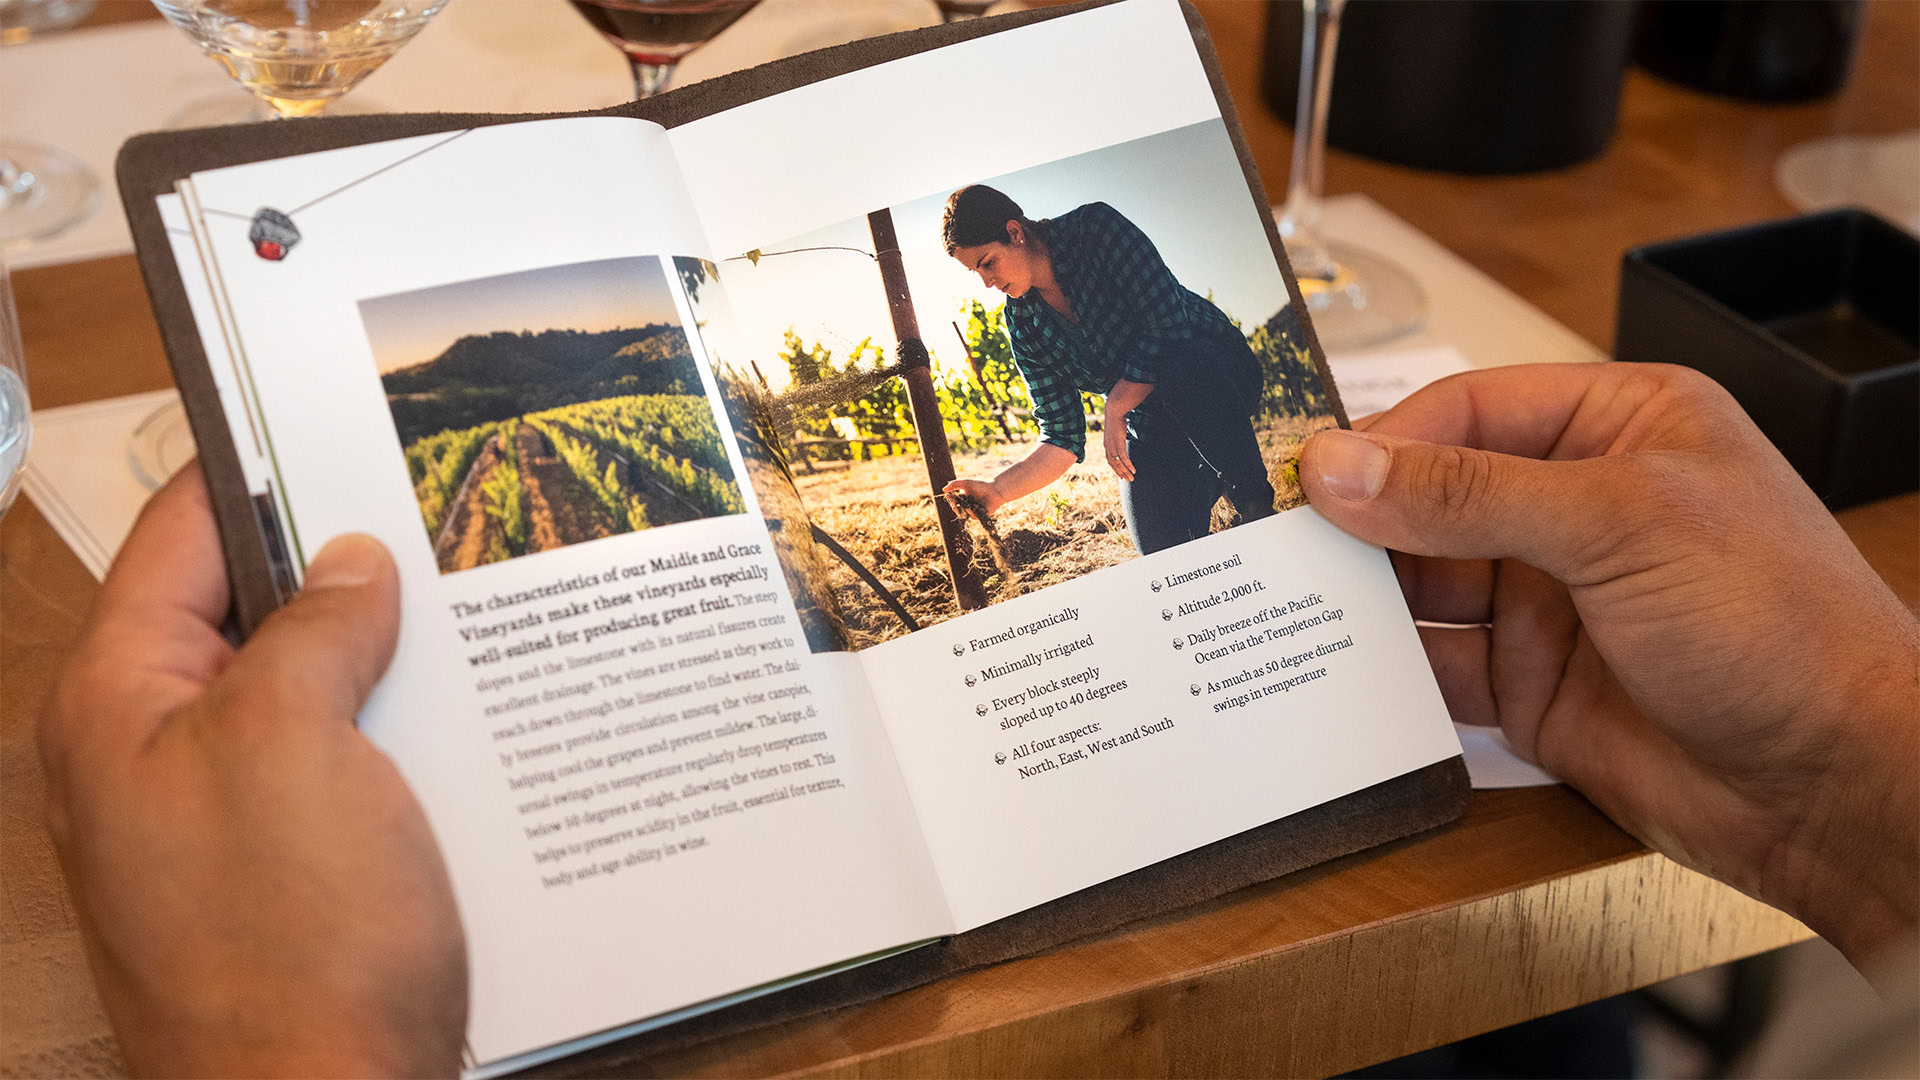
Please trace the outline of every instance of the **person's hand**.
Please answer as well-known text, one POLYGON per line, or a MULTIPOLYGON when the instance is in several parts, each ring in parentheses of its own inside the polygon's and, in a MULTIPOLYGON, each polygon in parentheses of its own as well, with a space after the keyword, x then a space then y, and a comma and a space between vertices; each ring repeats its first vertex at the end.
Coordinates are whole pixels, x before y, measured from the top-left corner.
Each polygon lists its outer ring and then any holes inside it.
POLYGON ((149 503, 115 563, 39 729, 50 830, 75 902, 96 984, 130 1066, 144 1075, 452 1075, 459 1069, 467 1006, 466 950, 448 876, 424 814, 391 761, 354 728, 354 716, 391 658, 398 628, 398 580, 384 547, 360 535, 334 540, 311 561, 303 591, 236 652, 219 634, 229 592, 200 469, 191 464, 149 503))
POLYGON ((1007 500, 993 481, 960 478, 948 482, 942 490, 950 500, 956 497, 973 500, 988 516, 995 513, 1007 500))
POLYGON ((1136 478, 1136 472, 1128 451, 1127 442, 1127 433, 1123 415, 1118 421, 1109 413, 1103 426, 1103 448, 1106 460, 1113 472, 1119 479, 1131 482, 1136 478))
POLYGON ((1646 844, 1806 920, 1856 961, 1914 931, 1920 895, 1920 625, 1866 564, 1832 517, 1724 391, 1700 374, 1672 367, 1600 363, 1482 370, 1436 382, 1354 432, 1323 432, 1305 444, 1299 476, 1315 509, 1355 536, 1393 549, 1414 618, 1475 627, 1420 629, 1449 710, 1461 722, 1499 725, 1517 750, 1568 781, 1646 844))

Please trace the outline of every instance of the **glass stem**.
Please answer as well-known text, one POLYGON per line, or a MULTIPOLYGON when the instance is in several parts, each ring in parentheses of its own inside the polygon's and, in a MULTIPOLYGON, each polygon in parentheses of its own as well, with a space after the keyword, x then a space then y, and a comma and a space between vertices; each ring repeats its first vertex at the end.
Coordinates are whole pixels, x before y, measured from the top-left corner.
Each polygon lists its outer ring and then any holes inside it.
POLYGON ((1321 231, 1327 117, 1340 16, 1347 0, 1302 0, 1303 16, 1300 75, 1289 189, 1278 225, 1297 276, 1331 280, 1338 270, 1326 248, 1321 231))
POLYGON ((4 153, 0 153, 0 207, 4 207, 17 199, 31 196, 36 179, 32 173, 22 170, 4 153))
POLYGON ((628 58, 633 78, 636 101, 647 98, 666 90, 674 70, 673 65, 649 64, 628 58))

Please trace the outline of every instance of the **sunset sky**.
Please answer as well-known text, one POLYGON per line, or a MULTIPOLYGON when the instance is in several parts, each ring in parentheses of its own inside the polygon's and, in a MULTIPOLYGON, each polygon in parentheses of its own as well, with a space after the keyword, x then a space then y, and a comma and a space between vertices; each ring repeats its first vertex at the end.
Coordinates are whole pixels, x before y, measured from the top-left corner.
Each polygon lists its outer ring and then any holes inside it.
MULTIPOLYGON (((1052 217, 1091 201, 1106 201, 1144 230, 1180 282, 1250 327, 1276 314, 1286 303, 1286 289, 1222 123, 1213 120, 1000 177, 981 179, 1011 196, 1030 218, 1052 217)), ((733 362, 754 358, 777 391, 788 379, 784 366, 775 360, 789 325, 807 342, 824 341, 839 360, 869 334, 892 354, 893 331, 875 262, 861 253, 822 251, 763 258, 757 266, 737 259, 722 263, 722 280, 737 320, 738 357, 722 357, 733 362)), ((940 218, 949 192, 943 190, 891 208, 921 333, 937 364, 964 364, 964 354, 952 327, 962 304, 977 298, 994 308, 1006 299, 946 255, 940 241, 940 218)), ((865 218, 765 245, 764 251, 831 245, 873 250, 865 218)), ((954 138, 991 138, 991 125, 955 125, 954 138)))
POLYGON ((647 256, 573 264, 460 282, 361 301, 359 305, 380 374, 431 360, 461 336, 557 329, 600 331, 679 322, 658 257, 647 256))

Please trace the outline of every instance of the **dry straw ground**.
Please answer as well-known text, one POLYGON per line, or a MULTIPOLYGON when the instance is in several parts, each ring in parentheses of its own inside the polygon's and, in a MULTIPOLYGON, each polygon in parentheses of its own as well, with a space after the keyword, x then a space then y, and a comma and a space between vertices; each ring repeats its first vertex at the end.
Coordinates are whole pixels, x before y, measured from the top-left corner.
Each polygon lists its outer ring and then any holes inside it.
MULTIPOLYGON (((811 519, 869 567, 924 626, 958 615, 922 459, 916 454, 869 461, 824 463, 815 474, 799 472, 795 478, 811 519)), ((1025 594, 1136 557, 1120 507, 1117 483, 1105 463, 1090 461, 1076 465, 1062 480, 1039 493, 1003 507, 995 519, 1005 566, 991 556, 979 525, 970 525, 992 603, 1025 594)), ((849 645, 857 649, 902 635, 906 628, 852 572, 823 549, 818 558, 843 618, 849 645)), ((1276 420, 1261 431, 1262 447, 1282 510, 1303 503, 1292 465, 1306 436, 1334 423, 1329 415, 1276 420)), ((999 446, 984 454, 955 454, 955 468, 961 476, 990 477, 1031 450, 1031 442, 999 446)), ((1225 503, 1216 508, 1216 530, 1225 525, 1225 503)))

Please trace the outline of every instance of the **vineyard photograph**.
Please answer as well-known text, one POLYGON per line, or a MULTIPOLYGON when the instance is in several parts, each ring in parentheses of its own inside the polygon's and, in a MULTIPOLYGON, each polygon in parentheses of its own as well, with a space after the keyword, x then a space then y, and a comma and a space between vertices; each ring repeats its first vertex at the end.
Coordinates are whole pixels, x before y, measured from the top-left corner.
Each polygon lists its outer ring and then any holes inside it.
POLYGON ((426 535, 442 574, 625 533, 745 511, 744 500, 658 257, 600 260, 479 279, 361 301, 361 309, 426 535))
MULTIPOLYGON (((1065 246, 1073 222, 1089 220, 1132 245, 1203 329, 1180 340, 1206 340, 1207 357, 1185 343, 1168 347, 1162 364, 1237 365, 1232 407, 1203 380, 1183 392, 1206 413, 1238 415, 1230 424, 1154 402, 1112 422, 1099 391, 1034 385, 1033 300, 1017 301, 1018 285, 979 267, 981 247, 948 248, 943 231, 952 188, 710 264, 682 263, 681 274, 706 339, 759 504, 773 530, 790 586, 821 632, 808 635, 815 648, 865 648, 992 604, 1057 585, 1182 541, 1305 504, 1297 481, 1297 454, 1308 435, 1337 423, 1298 314, 1223 127, 1215 120, 984 181, 1019 203, 1010 213, 1065 246), (1176 529, 1135 519, 1173 516, 1114 466, 1106 451, 1110 429, 1143 456, 1194 431, 1190 459, 1221 444, 1204 427, 1210 423, 1236 442, 1238 490, 1222 473, 1196 472, 1176 529), (1049 460, 1042 481, 988 506, 969 492, 1049 460), (1160 446, 1132 437, 1157 423, 1160 446), (1028 356, 1017 347, 1025 317, 1028 356)), ((1086 299, 1064 333, 1085 340, 1078 358, 1116 370, 1128 335, 1099 332, 1132 299, 1091 297, 1100 255, 1063 269, 1086 299)), ((1172 402, 1183 371, 1165 370, 1147 392, 1172 402)))

